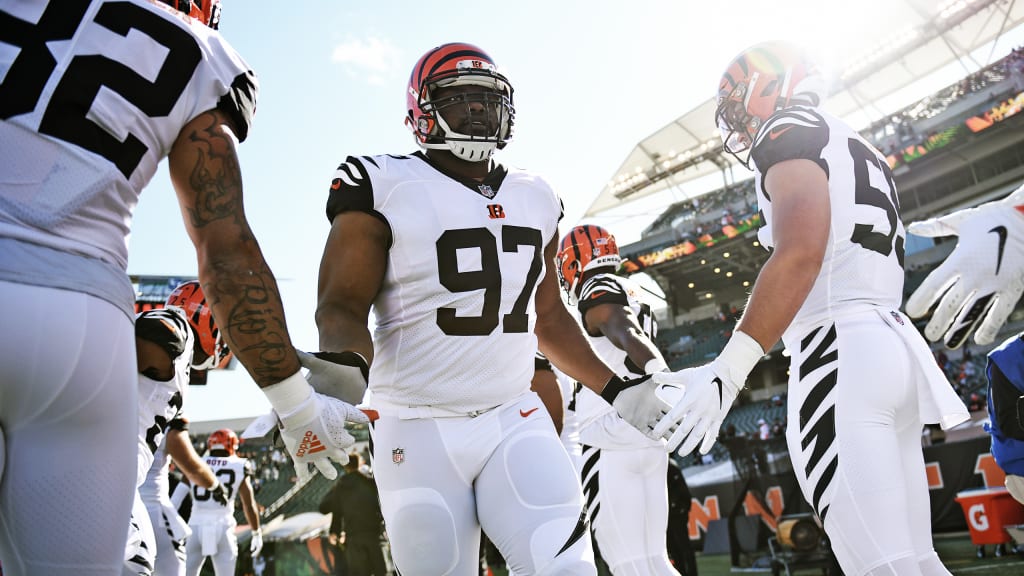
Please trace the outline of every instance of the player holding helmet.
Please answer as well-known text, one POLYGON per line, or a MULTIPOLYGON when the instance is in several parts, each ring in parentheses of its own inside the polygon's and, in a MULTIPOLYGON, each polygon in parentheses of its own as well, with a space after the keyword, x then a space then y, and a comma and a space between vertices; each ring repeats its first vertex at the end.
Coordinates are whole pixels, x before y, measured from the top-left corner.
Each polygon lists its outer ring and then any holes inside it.
POLYGON ((537 395, 529 391, 536 347, 555 364, 615 405, 631 424, 648 431, 663 411, 648 378, 624 382, 596 356, 560 298, 552 263, 557 247, 561 203, 547 183, 534 174, 501 166, 491 156, 511 139, 514 119, 513 88, 489 55, 471 44, 451 43, 430 50, 412 67, 406 121, 422 151, 407 155, 350 156, 336 169, 326 211, 332 225, 320 268, 317 320, 323 351, 357 352, 371 360, 369 406, 380 415, 372 427, 375 473, 395 564, 404 575, 476 575, 481 527, 518 574, 594 574, 594 569, 583 520, 581 490, 572 466, 537 395), (371 306, 377 322, 372 339, 366 327, 371 306))
POLYGON ((282 435, 300 469, 312 461, 333 472, 327 458, 343 460, 352 438, 342 428, 348 406, 315 394, 299 372, 299 359, 290 341, 276 282, 246 221, 236 144, 247 137, 255 109, 258 84, 250 68, 217 32, 217 0, 166 4, 139 0, 4 1, 0 11, 0 70, 4 70, 0 103, 0 140, 6 177, 0 180, 0 307, 5 329, 0 339, 0 497, 0 560, 6 572, 17 574, 110 574, 120 571, 136 479, 137 371, 133 330, 134 292, 126 273, 127 245, 132 214, 140 193, 165 155, 190 237, 196 248, 199 274, 227 342, 282 417, 282 435), (296 456, 300 441, 314 433, 331 448, 314 455, 296 456))
MULTIPOLYGON (((940 423, 945 429, 966 420, 969 414, 934 361, 926 342, 899 309, 902 297, 904 234, 893 177, 883 156, 847 125, 818 108, 825 88, 821 75, 798 50, 784 43, 764 43, 748 48, 730 63, 720 81, 716 117, 727 151, 754 170, 759 207, 765 218, 758 240, 773 251, 756 280, 745 312, 720 356, 707 365, 673 374, 655 374, 654 380, 685 384, 685 395, 668 416, 688 413, 668 443, 687 452, 699 444, 705 454, 714 442, 724 418, 755 364, 781 337, 791 355, 787 443, 803 495, 821 518, 843 572, 850 575, 949 575, 932 548, 930 506, 920 436, 923 423, 940 423)), ((673 425, 671 419, 656 426, 656 433, 673 425)))
MULTIPOLYGON (((667 557, 668 492, 666 484, 668 457, 662 441, 649 438, 625 422, 610 405, 589 389, 581 388, 573 396, 575 416, 579 421, 582 450, 582 483, 594 536, 601 554, 613 574, 679 575, 667 557)), ((620 258, 615 238, 604 228, 592 224, 574 227, 562 240, 555 261, 560 282, 594 349, 623 378, 634 378, 668 369, 653 340, 657 334, 657 323, 652 314, 650 299, 641 287, 629 279, 617 275, 620 258)))

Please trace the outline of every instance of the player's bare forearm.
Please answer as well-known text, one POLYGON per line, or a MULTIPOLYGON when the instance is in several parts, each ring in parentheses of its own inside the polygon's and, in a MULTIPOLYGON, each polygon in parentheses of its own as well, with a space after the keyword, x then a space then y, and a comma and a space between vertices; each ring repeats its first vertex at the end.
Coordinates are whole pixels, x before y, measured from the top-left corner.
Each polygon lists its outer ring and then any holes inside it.
POLYGON ((531 382, 531 389, 538 395, 549 414, 555 427, 557 433, 561 433, 564 418, 563 409, 563 402, 561 390, 553 371, 544 369, 534 371, 534 376, 531 382))
POLYGON ((827 174, 815 162, 799 159, 781 162, 770 168, 765 178, 765 186, 773 199, 772 235, 775 241, 775 249, 758 276, 746 308, 737 328, 757 341, 766 352, 772 348, 792 321, 809 294, 820 271, 827 247, 830 231, 830 200, 827 174))
POLYGON ((637 322, 636 317, 628 307, 613 304, 602 304, 587 311, 586 321, 588 326, 596 330, 618 348, 626 353, 630 360, 639 367, 643 367, 651 360, 655 358, 661 358, 661 354, 654 343, 647 336, 637 322))
POLYGON ((737 328, 757 341, 764 350, 770 350, 780 338, 795 316, 812 288, 820 266, 820 260, 817 266, 797 258, 777 257, 781 255, 777 251, 767 261, 758 276, 745 310, 737 328))
POLYGON ((390 228, 377 218, 362 212, 346 212, 335 216, 325 247, 319 271, 316 321, 319 331, 321 350, 337 352, 349 350, 360 353, 372 364, 373 345, 367 322, 371 306, 382 286, 388 258, 387 250, 390 243, 390 228))
POLYGON ((187 230, 196 248, 200 280, 224 339, 259 386, 264 387, 278 382, 299 371, 298 360, 287 331, 283 306, 276 281, 247 222, 244 211, 241 176, 236 150, 237 143, 226 116, 214 109, 197 117, 182 130, 169 156, 171 178, 177 191, 187 230))
POLYGON ((260 530, 260 520, 258 512, 258 506, 255 500, 254 493, 248 477, 243 480, 239 490, 239 497, 241 501, 244 515, 252 530, 260 530))
POLYGON ((165 440, 167 453, 171 456, 175 464, 185 475, 191 484, 200 486, 204 488, 212 488, 217 482, 215 475, 208 465, 200 458, 193 447, 187 431, 182 430, 168 430, 165 440))

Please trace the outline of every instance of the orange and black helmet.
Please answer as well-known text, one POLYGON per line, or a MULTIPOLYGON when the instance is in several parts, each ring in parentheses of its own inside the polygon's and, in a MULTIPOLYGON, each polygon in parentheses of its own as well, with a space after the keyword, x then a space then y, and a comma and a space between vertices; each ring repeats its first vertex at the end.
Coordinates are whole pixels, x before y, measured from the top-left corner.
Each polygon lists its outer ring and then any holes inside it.
POLYGON ((730 62, 720 80, 717 95, 715 120, 721 134, 725 151, 731 154, 749 169, 749 151, 760 129, 775 112, 793 105, 819 106, 824 96, 826 82, 812 61, 796 46, 783 42, 767 42, 755 45, 743 51, 730 62))
POLYGON ((579 296, 582 276, 586 271, 602 267, 617 268, 621 261, 616 241, 613 235, 604 228, 594 225, 580 225, 572 229, 561 241, 556 258, 557 272, 561 286, 566 293, 571 304, 575 304, 579 296))
POLYGON ((197 351, 193 358, 192 368, 204 370, 212 368, 220 364, 221 360, 228 354, 228 348, 221 335, 213 316, 212 309, 208 306, 200 283, 194 280, 185 282, 176 287, 167 298, 166 305, 179 307, 183 310, 196 336, 197 351), (201 350, 203 354, 197 354, 201 350))
POLYGON ((219 25, 221 8, 220 4, 220 0, 162 0, 165 4, 194 18, 213 29, 218 29, 219 25))
POLYGON ((465 161, 475 162, 488 160, 495 149, 501 149, 511 140, 514 117, 513 90, 507 78, 499 72, 494 60, 479 47, 466 43, 450 43, 433 48, 421 57, 413 68, 407 88, 407 112, 405 123, 412 132, 418 145, 425 149, 446 149, 465 161), (449 106, 468 105, 469 102, 478 102, 486 108, 492 116, 489 120, 491 133, 479 135, 458 133, 447 123, 439 111, 449 106), (480 86, 478 92, 437 100, 433 92, 437 87, 480 86))
POLYGON ((224 428, 215 431, 211 433, 208 439, 207 446, 208 450, 225 450, 231 455, 235 455, 240 442, 236 433, 232 429, 224 428))

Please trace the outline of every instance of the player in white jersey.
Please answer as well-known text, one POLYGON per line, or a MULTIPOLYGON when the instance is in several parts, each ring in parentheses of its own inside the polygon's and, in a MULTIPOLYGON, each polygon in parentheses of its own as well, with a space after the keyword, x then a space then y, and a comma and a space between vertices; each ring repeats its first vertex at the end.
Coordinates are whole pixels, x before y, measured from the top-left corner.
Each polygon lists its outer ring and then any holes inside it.
POLYGON ((939 423, 945 428, 966 420, 969 415, 933 359, 926 342, 898 308, 902 298, 904 234, 894 180, 884 157, 847 125, 819 109, 824 83, 820 74, 798 49, 783 43, 765 43, 748 48, 729 65, 720 82, 717 119, 727 151, 755 170, 755 185, 764 221, 758 240, 773 253, 759 273, 743 316, 721 355, 710 364, 673 375, 655 375, 656 379, 684 384, 686 392, 671 413, 690 412, 668 444, 682 443, 682 454, 699 444, 705 454, 714 442, 721 423, 754 365, 781 337, 791 355, 789 387, 787 443, 801 490, 821 519, 845 575, 948 575, 932 546, 929 495, 920 438, 923 423, 939 423))
POLYGON ((168 297, 165 308, 139 313, 135 323, 139 379, 140 408, 139 415, 139 482, 126 555, 127 572, 133 574, 179 575, 184 573, 184 544, 188 534, 187 525, 170 502, 168 476, 171 457, 193 485, 205 487, 217 500, 227 503, 227 489, 195 452, 188 437, 186 421, 182 412, 192 369, 209 369, 219 364, 227 351, 198 281, 188 281, 176 287, 168 297))
POLYGON ((605 397, 634 425, 649 431, 664 409, 648 377, 624 382, 598 358, 561 300, 551 263, 557 247, 561 203, 546 182, 536 175, 496 164, 490 156, 510 139, 513 119, 512 88, 488 55, 474 45, 453 42, 428 51, 413 68, 408 89, 408 125, 425 153, 347 158, 335 172, 327 205, 331 229, 321 264, 317 316, 322 350, 338 354, 356 352, 371 360, 369 406, 380 414, 372 426, 374 468, 395 565, 405 575, 476 575, 481 527, 517 575, 595 573, 583 519, 581 490, 571 464, 537 395, 529 390, 537 347, 556 365, 605 397), (366 326, 371 307, 377 324, 372 339, 366 326))
POLYGON ((192 510, 189 523, 192 533, 186 544, 186 576, 198 576, 206 558, 210 556, 216 576, 234 576, 237 559, 237 539, 235 535, 236 522, 234 516, 236 497, 241 504, 244 514, 253 531, 251 551, 253 556, 258 555, 262 546, 259 516, 251 481, 254 472, 248 459, 237 456, 236 452, 239 442, 238 436, 231 429, 220 429, 210 434, 207 444, 209 454, 202 458, 227 490, 227 502, 222 502, 208 490, 197 485, 192 487, 192 510))
MULTIPOLYGON (((580 422, 580 440, 582 447, 581 480, 592 530, 602 557, 615 576, 678 575, 668 559, 666 545, 668 514, 667 470, 668 458, 663 441, 651 439, 623 421, 613 408, 591 390, 581 387, 574 397, 575 413, 580 422)), ((561 241, 555 264, 561 284, 595 350, 624 380, 668 369, 653 340, 658 333, 649 298, 635 282, 617 275, 620 258, 615 237, 599 225, 579 225, 569 231, 561 241)))
POLYGON ((328 468, 327 458, 344 459, 351 437, 325 431, 340 429, 347 407, 311 393, 288 335, 277 285, 246 222, 236 145, 247 136, 255 108, 257 88, 254 74, 216 30, 219 2, 172 1, 186 13, 162 3, 139 0, 26 0, 0 4, 0 148, 3 152, 0 188, 0 314, 4 320, 0 349, 0 562, 9 573, 56 574, 111 574, 120 570, 135 484, 135 432, 138 408, 133 316, 134 293, 126 273, 127 242, 132 214, 140 193, 166 156, 187 230, 196 248, 199 274, 231 346, 283 419, 285 443, 301 468, 314 459, 328 468), (298 449, 307 433, 325 438, 332 450, 311 455, 298 449))

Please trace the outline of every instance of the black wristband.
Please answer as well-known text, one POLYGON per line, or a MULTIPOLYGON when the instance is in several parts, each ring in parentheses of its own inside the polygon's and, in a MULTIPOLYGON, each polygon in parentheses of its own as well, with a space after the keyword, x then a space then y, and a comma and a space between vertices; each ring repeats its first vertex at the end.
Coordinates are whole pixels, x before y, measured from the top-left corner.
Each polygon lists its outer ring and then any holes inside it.
POLYGON ((602 390, 600 394, 602 398, 606 400, 610 404, 612 404, 619 393, 626 388, 630 387, 632 384, 628 383, 617 376, 613 376, 608 382, 602 390))
POLYGON ((351 351, 335 352, 328 352, 320 351, 312 353, 315 357, 340 365, 356 367, 359 368, 363 376, 364 380, 368 380, 368 364, 362 355, 351 351))

